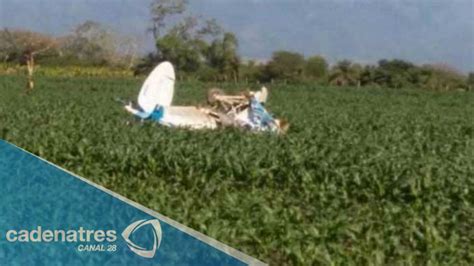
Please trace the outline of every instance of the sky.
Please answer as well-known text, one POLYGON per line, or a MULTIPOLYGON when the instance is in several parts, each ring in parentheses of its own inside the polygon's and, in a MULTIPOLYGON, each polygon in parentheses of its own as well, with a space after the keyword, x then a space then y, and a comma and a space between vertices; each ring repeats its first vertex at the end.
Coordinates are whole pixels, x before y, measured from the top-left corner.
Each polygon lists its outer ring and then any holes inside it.
MULTIPOLYGON (((431 63, 446 63, 464 72, 474 71, 474 0, 280 0, 190 0, 189 9, 191 13, 217 19, 226 29, 235 33, 239 40, 239 52, 245 58, 267 60, 275 50, 288 50, 300 52, 306 56, 321 55, 333 63, 344 58, 366 64, 374 63, 383 58, 400 58, 420 64, 431 63)), ((140 43, 142 52, 153 50, 153 38, 145 32, 149 24, 150 15, 148 9, 150 0, 0 0, 0 27, 21 28, 57 35, 67 34, 76 25, 89 19, 100 22, 122 33, 135 36, 140 43)))

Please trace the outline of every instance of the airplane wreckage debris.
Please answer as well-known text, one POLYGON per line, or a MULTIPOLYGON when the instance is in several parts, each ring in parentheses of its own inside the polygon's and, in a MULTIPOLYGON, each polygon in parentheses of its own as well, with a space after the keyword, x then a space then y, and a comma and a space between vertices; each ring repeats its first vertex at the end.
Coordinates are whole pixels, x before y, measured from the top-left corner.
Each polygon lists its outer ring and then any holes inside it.
POLYGON ((163 62, 156 67, 146 79, 140 91, 138 98, 138 107, 133 107, 131 103, 125 106, 125 109, 132 114, 144 120, 152 120, 169 127, 183 127, 193 129, 215 129, 219 127, 236 127, 258 132, 271 132, 279 134, 285 133, 290 125, 284 120, 275 118, 265 109, 264 105, 268 97, 268 90, 264 87, 259 91, 248 91, 235 95, 225 95, 221 89, 209 89, 207 97, 208 107, 182 106, 176 106, 172 105, 172 101, 174 93, 175 77, 174 69, 171 63, 167 62, 163 62))

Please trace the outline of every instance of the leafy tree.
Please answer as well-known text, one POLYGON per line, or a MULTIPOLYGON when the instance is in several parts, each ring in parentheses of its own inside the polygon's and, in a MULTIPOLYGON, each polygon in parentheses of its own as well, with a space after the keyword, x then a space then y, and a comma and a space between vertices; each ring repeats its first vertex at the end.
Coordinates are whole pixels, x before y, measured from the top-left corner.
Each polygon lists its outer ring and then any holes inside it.
POLYGON ((165 28, 166 24, 165 22, 167 18, 177 15, 182 14, 186 10, 186 6, 189 2, 186 0, 153 0, 150 5, 150 9, 151 17, 152 24, 149 30, 154 36, 155 40, 159 38, 161 31, 165 28))
POLYGON ((233 33, 228 32, 224 34, 222 43, 223 49, 223 67, 221 71, 225 76, 225 80, 231 76, 237 81, 239 73, 240 59, 237 52, 238 46, 238 41, 236 37, 233 33))
POLYGON ((0 58, 2 62, 20 63, 25 64, 25 53, 31 53, 35 55, 36 59, 43 57, 51 56, 58 53, 58 49, 59 43, 57 39, 46 35, 34 32, 21 30, 10 30, 6 28, 0 31, 0 58))
POLYGON ((115 52, 115 39, 111 31, 103 25, 93 21, 86 21, 76 27, 73 31, 72 35, 67 38, 64 44, 63 51, 67 56, 76 57, 78 60, 87 62, 88 64, 99 65, 105 65, 110 62, 113 61, 115 52))
POLYGON ((413 63, 402 60, 397 59, 391 60, 384 60, 379 60, 379 66, 377 74, 377 82, 382 85, 392 88, 400 88, 412 86, 412 85, 417 83, 417 74, 416 67, 413 63))
POLYGON ((305 65, 305 61, 303 55, 294 52, 286 51, 278 51, 273 53, 271 61, 267 65, 265 71, 265 75, 267 80, 296 80, 302 78, 303 70, 305 65))
POLYGON ((474 87, 474 72, 470 72, 468 75, 467 82, 467 84, 469 87, 471 91, 474 87))
POLYGON ((170 33, 157 40, 156 45, 158 49, 158 57, 160 61, 164 61, 164 60, 173 62, 176 67, 181 70, 187 72, 193 72, 200 68, 201 62, 202 62, 200 52, 196 47, 199 45, 196 40, 188 40, 177 34, 170 33))
POLYGON ((213 41, 209 48, 207 56, 211 67, 213 67, 218 70, 222 80, 226 81, 232 78, 236 81, 238 79, 240 60, 239 56, 237 55, 238 41, 236 37, 233 33, 228 32, 224 34, 223 39, 217 39, 213 41))
POLYGON ((305 76, 306 76, 312 79, 319 80, 323 79, 327 74, 328 68, 328 64, 325 59, 321 56, 314 56, 307 59, 305 65, 305 70, 304 68, 305 76))
POLYGON ((329 83, 332 85, 343 86, 347 86, 358 85, 360 80, 360 76, 362 71, 361 65, 354 64, 348 60, 344 60, 337 63, 331 70, 329 77, 329 83))
POLYGON ((362 86, 376 86, 380 85, 376 82, 378 73, 377 71, 377 67, 372 65, 366 65, 362 70, 360 74, 360 82, 362 86))
POLYGON ((264 76, 265 66, 264 64, 259 64, 252 60, 251 60, 240 65, 240 71, 239 69, 241 79, 247 82, 252 82, 259 81, 263 80, 264 76))
POLYGON ((468 87, 465 76, 455 69, 445 64, 427 65, 420 67, 406 61, 396 59, 392 60, 381 60, 377 67, 373 66, 366 66, 361 75, 361 79, 362 85, 377 85, 390 88, 419 87, 430 90, 443 91, 458 89, 468 89, 468 87))
POLYGON ((213 58, 216 67, 224 74, 233 70, 236 62, 238 67, 238 61, 235 61, 234 55, 236 55, 237 40, 233 34, 225 34, 222 39, 217 38, 221 31, 220 27, 215 21, 211 20, 204 21, 192 16, 187 16, 168 30, 164 36, 157 39, 156 44, 159 61, 167 60, 172 62, 180 69, 189 74, 196 71, 208 61, 213 61, 209 58, 212 48, 214 47, 215 58, 213 58), (212 45, 209 45, 206 39, 215 39, 212 45))
POLYGON ((155 63, 159 61, 158 55, 155 53, 148 53, 147 55, 141 58, 140 59, 138 63, 133 68, 135 76, 140 75, 147 74, 155 65, 155 63))
POLYGON ((218 70, 206 64, 203 64, 195 73, 195 79, 202 80, 200 81, 214 82, 218 82, 219 80, 219 74, 218 70))
POLYGON ((421 86, 426 89, 438 91, 446 91, 460 89, 467 89, 466 78, 460 72, 453 68, 445 64, 435 64, 433 65, 426 65, 422 67, 427 76, 424 82, 421 86))
POLYGON ((217 38, 222 35, 223 31, 224 31, 222 27, 218 23, 215 19, 209 19, 204 21, 204 25, 197 31, 197 34, 199 38, 207 39, 207 36, 211 40, 217 38))
MULTIPOLYGON (((137 46, 135 40, 130 37, 118 35, 109 28, 99 23, 92 21, 87 21, 75 27, 71 35, 62 38, 61 47, 62 61, 66 61, 66 64, 91 65, 97 65, 130 66, 134 63, 137 51, 137 46)), ((61 60, 56 60, 56 63, 61 63, 61 60)))
POLYGON ((5 28, 0 34, 0 55, 3 59, 4 62, 11 62, 24 64, 27 68, 27 75, 26 92, 29 93, 34 89, 34 80, 33 76, 35 71, 36 61, 40 55, 43 55, 49 52, 56 53, 57 51, 57 39, 38 33, 27 31, 11 31, 5 28))
POLYGON ((176 67, 189 76, 195 75, 198 72, 207 74, 213 72, 218 73, 226 80, 232 77, 237 78, 239 62, 236 51, 237 47, 237 40, 233 34, 228 33, 224 34, 222 29, 215 19, 205 20, 198 16, 190 15, 186 12, 187 0, 154 0, 151 5, 150 9, 152 16, 152 26, 149 30, 154 34, 157 51, 155 56, 147 56, 140 64, 140 68, 136 72, 142 72, 145 66, 152 66, 159 62, 145 62, 148 60, 155 60, 160 61, 167 60, 172 62, 176 67), (211 67, 215 67, 217 71, 210 71, 205 64, 211 67), (167 24, 171 21, 175 22, 171 25, 167 24))

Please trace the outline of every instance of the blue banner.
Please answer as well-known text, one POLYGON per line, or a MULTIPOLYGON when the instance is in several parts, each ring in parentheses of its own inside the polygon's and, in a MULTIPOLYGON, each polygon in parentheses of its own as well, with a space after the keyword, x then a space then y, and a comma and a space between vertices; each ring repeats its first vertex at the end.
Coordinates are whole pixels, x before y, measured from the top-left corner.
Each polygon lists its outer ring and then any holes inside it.
POLYGON ((259 265, 261 262, 199 233, 91 182, 68 172, 0 139, 0 265, 259 265))

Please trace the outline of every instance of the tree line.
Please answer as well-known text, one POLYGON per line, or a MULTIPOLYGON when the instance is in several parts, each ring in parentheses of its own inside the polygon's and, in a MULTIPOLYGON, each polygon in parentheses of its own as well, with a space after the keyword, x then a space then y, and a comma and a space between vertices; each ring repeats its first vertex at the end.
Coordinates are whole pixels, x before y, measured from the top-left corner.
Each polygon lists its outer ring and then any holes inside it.
POLYGON ((155 51, 143 56, 139 56, 137 44, 133 38, 118 34, 108 27, 93 21, 87 21, 77 26, 67 36, 55 37, 30 31, 3 29, 0 33, 0 60, 4 63, 29 65, 34 58, 43 65, 60 66, 70 65, 81 66, 104 66, 131 69, 137 75, 146 74, 159 62, 166 60, 172 62, 179 71, 178 78, 217 82, 257 82, 261 83, 276 82, 288 83, 303 82, 311 82, 323 85, 342 86, 376 86, 392 88, 415 87, 441 91, 462 89, 471 90, 474 86, 474 72, 466 75, 445 64, 417 65, 405 60, 395 59, 384 59, 373 65, 363 65, 347 60, 342 60, 331 66, 323 56, 316 55, 305 58, 301 53, 290 51, 276 51, 268 61, 243 60, 238 53, 238 40, 235 34, 226 30, 214 20, 190 13, 187 8, 188 0, 152 0, 150 6, 150 26, 148 30, 155 40, 155 51))

